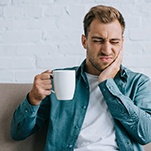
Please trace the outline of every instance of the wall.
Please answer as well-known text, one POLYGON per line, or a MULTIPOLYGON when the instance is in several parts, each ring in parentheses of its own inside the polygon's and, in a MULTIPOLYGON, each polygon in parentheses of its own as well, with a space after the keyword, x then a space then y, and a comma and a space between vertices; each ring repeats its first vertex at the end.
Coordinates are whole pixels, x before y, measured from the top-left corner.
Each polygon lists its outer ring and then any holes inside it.
POLYGON ((124 53, 123 64, 131 69, 138 72, 142 72, 151 77, 151 62, 150 64, 151 56, 151 30, 150 26, 151 20, 151 0, 76 0, 4 0, 0 0, 0 82, 4 83, 7 82, 28 83, 32 82, 35 75, 47 69, 51 69, 76 65, 79 65, 85 57, 85 51, 81 45, 81 35, 83 32, 83 27, 82 23, 85 13, 93 6, 99 4, 104 4, 113 6, 120 10, 126 21, 126 30, 124 36, 125 36, 124 53))

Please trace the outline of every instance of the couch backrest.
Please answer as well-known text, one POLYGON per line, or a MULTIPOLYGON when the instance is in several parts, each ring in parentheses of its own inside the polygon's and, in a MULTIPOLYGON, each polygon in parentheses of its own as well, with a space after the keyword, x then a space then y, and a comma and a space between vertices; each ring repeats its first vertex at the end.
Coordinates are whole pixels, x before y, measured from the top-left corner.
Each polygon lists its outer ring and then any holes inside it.
MULTIPOLYGON (((30 84, 0 84, 0 151, 43 151, 45 139, 46 132, 46 128, 44 128, 44 129, 22 141, 15 141, 11 139, 10 134, 10 125, 13 114, 13 113, 16 108, 24 98, 26 95, 30 90, 32 85, 30 84)), ((145 151, 151 151, 151 144, 145 146, 145 151)))
POLYGON ((40 151, 44 150, 45 134, 44 134, 40 131, 37 133, 33 135, 22 141, 15 141, 11 139, 10 134, 10 125, 14 110, 20 103, 26 95, 30 90, 31 88, 31 84, 0 84, 0 151, 40 151))

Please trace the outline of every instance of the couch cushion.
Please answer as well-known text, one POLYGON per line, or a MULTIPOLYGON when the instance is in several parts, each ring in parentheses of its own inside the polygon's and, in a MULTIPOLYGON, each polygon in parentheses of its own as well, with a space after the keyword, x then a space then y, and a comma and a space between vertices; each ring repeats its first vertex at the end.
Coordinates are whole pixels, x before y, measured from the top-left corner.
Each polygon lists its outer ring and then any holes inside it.
POLYGON ((44 133, 43 135, 41 131, 33 135, 22 141, 15 141, 11 139, 10 134, 10 125, 14 110, 20 103, 26 95, 30 90, 31 88, 31 84, 0 84, 0 132, 0 150, 5 151, 42 151, 44 146, 45 138, 44 133))
POLYGON ((150 143, 146 145, 145 144, 144 149, 146 151, 151 151, 151 143, 150 143))

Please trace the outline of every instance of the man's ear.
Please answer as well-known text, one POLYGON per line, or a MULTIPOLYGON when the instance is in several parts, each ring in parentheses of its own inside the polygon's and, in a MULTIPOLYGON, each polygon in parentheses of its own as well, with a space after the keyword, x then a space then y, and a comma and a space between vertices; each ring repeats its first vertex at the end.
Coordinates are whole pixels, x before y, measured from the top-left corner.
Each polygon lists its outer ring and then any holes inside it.
POLYGON ((124 42, 124 36, 122 36, 122 42, 124 42))
POLYGON ((86 36, 82 34, 81 38, 82 44, 85 49, 87 48, 87 41, 86 36))
POLYGON ((122 47, 123 49, 124 37, 124 36, 122 36, 122 47))

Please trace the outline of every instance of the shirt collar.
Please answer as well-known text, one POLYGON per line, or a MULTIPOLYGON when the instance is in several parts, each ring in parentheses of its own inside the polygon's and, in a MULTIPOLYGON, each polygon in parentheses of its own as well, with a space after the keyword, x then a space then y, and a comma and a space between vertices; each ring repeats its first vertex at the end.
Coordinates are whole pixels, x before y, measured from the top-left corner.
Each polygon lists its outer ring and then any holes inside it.
MULTIPOLYGON (((85 79, 86 79, 86 76, 84 72, 85 72, 86 58, 77 69, 76 71, 76 75, 80 75, 79 74, 85 79)), ((125 67, 121 65, 120 66, 120 71, 118 73, 119 76, 123 79, 127 81, 128 73, 125 67)))
POLYGON ((82 76, 82 77, 87 84, 87 78, 85 74, 85 70, 86 60, 86 58, 76 70, 76 76, 79 77, 77 76, 82 76))
POLYGON ((126 80, 126 82, 128 77, 128 73, 126 69, 126 68, 121 65, 120 68, 120 72, 119 70, 120 77, 126 80))

